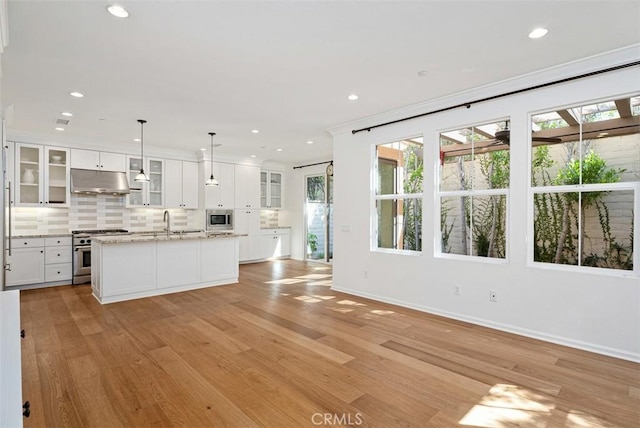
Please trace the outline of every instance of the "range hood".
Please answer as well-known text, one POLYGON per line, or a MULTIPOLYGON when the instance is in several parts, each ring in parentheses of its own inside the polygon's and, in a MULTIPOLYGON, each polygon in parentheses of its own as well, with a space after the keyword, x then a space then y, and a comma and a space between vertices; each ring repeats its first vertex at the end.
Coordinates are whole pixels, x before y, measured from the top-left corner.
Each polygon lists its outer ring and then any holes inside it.
POLYGON ((100 194, 114 194, 121 195, 130 193, 128 181, 125 172, 104 171, 77 169, 72 168, 70 171, 71 175, 71 193, 100 194))

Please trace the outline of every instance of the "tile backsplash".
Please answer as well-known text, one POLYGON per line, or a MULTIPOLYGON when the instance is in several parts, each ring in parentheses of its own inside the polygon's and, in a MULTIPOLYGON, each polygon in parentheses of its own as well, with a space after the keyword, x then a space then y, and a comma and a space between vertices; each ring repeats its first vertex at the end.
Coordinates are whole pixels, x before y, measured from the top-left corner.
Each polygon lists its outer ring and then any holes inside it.
POLYGON ((261 210, 260 221, 260 228, 277 228, 279 225, 279 211, 275 210, 261 210))
MULTIPOLYGON (((125 198, 111 195, 72 195, 69 208, 38 207, 34 208, 17 207, 12 209, 12 235, 32 235, 62 233, 68 233, 72 230, 81 229, 97 229, 122 228, 132 231, 160 230, 164 228, 163 215, 164 209, 142 208, 126 208, 125 203, 125 198)), ((203 219, 199 210, 169 209, 172 229, 204 229, 203 219)))
MULTIPOLYGON (((107 229, 122 228, 133 232, 155 230, 162 230, 165 226, 163 219, 164 208, 126 208, 125 203, 125 198, 111 195, 71 195, 70 208, 38 207, 34 208, 16 207, 12 209, 12 235, 40 235, 45 234, 68 233, 72 230, 85 229, 107 229)), ((172 229, 204 229, 204 222, 201 210, 170 209, 172 229)), ((260 228, 279 227, 279 210, 261 210, 260 221, 260 228)))

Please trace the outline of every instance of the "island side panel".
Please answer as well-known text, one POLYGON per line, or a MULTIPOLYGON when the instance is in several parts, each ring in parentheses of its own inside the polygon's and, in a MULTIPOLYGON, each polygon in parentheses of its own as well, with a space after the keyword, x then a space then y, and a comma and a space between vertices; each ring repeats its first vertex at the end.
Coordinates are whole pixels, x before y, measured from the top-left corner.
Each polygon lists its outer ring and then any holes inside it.
POLYGON ((156 289, 156 247, 155 242, 138 242, 136 243, 102 244, 100 267, 102 297, 131 294, 156 289))
POLYGON ((174 241, 157 241, 157 272, 158 288, 166 288, 189 284, 196 284, 200 282, 200 259, 199 255, 200 249, 200 240, 178 240, 174 241))
POLYGON ((217 281, 228 279, 236 283, 239 275, 239 239, 236 237, 233 238, 213 239, 208 239, 200 241, 200 253, 201 277, 200 282, 217 281))

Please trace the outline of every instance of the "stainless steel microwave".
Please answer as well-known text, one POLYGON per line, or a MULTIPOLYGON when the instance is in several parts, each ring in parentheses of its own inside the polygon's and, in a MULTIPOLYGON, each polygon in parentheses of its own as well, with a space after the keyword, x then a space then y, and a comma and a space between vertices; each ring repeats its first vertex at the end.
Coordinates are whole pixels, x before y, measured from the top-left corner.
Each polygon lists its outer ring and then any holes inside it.
POLYGON ((206 230, 233 230, 233 210, 217 210, 206 210, 206 230))

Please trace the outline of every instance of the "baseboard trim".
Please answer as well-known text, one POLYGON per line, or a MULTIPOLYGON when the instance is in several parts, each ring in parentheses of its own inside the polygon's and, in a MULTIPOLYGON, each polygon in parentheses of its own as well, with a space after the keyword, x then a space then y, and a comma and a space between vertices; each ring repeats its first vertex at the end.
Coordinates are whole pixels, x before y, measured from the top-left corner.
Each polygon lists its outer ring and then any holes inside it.
POLYGON ((445 311, 400 300, 387 298, 374 294, 343 288, 335 285, 331 287, 332 290, 399 306, 469 323, 523 336, 556 344, 600 354, 634 362, 640 362, 640 354, 639 354, 586 342, 533 330, 525 329, 480 318, 472 317, 452 312, 445 311))

